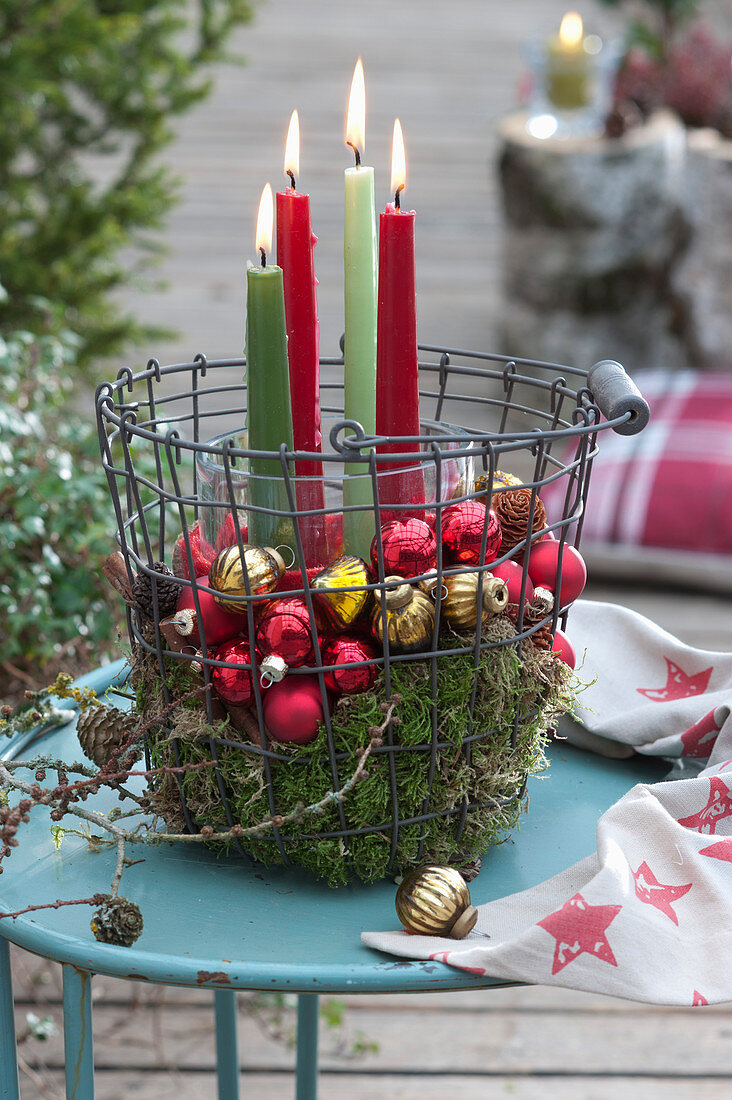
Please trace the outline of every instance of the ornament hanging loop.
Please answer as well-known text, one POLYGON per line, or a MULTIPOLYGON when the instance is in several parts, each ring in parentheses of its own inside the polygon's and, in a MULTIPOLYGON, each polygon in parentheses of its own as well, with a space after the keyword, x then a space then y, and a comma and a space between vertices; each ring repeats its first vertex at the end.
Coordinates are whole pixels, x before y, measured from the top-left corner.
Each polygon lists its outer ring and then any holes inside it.
POLYGON ((290 562, 285 564, 286 571, 292 569, 294 565, 296 560, 296 556, 295 552, 292 547, 286 544, 282 544, 273 548, 280 553, 283 550, 288 550, 292 556, 290 562))
POLYGON ((273 683, 280 682, 288 672, 289 667, 282 657, 275 654, 270 654, 263 659, 260 665, 260 685, 263 690, 270 688, 273 683))

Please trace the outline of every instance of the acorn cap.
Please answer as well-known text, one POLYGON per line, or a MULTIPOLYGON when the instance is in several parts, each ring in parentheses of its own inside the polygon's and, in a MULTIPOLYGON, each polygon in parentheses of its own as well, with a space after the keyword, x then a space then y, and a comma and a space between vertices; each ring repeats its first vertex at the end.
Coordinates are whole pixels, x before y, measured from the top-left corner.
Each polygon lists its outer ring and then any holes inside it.
POLYGON ((413 595, 413 591, 410 585, 404 581, 401 577, 394 575, 385 577, 385 584, 398 582, 397 587, 384 590, 384 599, 388 610, 395 610, 404 606, 411 602, 413 595))
POLYGON ((459 916, 450 930, 448 934, 450 938, 459 939, 464 939, 474 928, 478 918, 478 911, 475 906, 469 905, 459 916))

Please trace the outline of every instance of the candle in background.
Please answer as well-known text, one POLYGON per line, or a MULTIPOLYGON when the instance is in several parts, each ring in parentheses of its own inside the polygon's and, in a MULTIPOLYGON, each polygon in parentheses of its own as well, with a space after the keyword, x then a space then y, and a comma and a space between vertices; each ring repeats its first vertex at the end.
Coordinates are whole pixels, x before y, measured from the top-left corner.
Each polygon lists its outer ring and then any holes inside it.
MULTIPOLYGON (((296 109, 291 116, 285 148, 284 170, 290 181, 290 188, 276 194, 277 262, 283 273, 284 295, 294 447, 297 451, 320 452, 322 448, 319 388, 319 331, 313 251, 317 238, 312 231, 309 195, 296 191, 300 154, 299 117, 296 109)), ((297 483, 298 512, 324 508, 323 470, 321 462, 304 460, 296 463, 297 478, 313 479, 297 483)), ((299 524, 307 566, 326 564, 325 516, 301 516, 299 524)))
MULTIPOLYGON (((376 433, 385 436, 420 436, 415 275, 415 211, 401 210, 401 195, 406 183, 406 159, 401 125, 398 119, 394 123, 390 190, 395 198, 380 215, 379 236, 377 351, 376 409, 376 433)), ((386 475, 380 479, 379 494, 382 507, 398 503, 424 503, 424 485, 421 467, 398 473, 387 474, 394 466, 382 467, 386 475)), ((419 443, 380 444, 380 453, 419 452, 419 443)))
MULTIPOLYGON (((246 333, 248 449, 253 450, 278 451, 283 443, 293 450, 293 438, 282 268, 267 264, 267 256, 271 249, 274 215, 272 190, 268 182, 262 192, 257 223, 256 246, 261 258, 260 266, 249 265, 247 271, 247 302, 246 333)), ((289 508, 281 464, 278 459, 251 459, 249 504, 288 512, 289 508)), ((249 512, 249 539, 256 545, 294 544, 291 524, 281 517, 249 512)))
MULTIPOLYGON (((344 355, 344 416, 359 422, 367 435, 373 435, 375 427, 376 351, 376 299, 377 291, 374 174, 373 168, 362 165, 365 142, 365 88, 362 62, 359 58, 354 70, 347 115, 346 142, 354 151, 355 166, 345 170, 344 271, 345 332, 344 355)), ((373 532, 363 512, 345 512, 344 517, 344 549, 358 556, 367 557, 373 532)), ((347 479, 344 484, 344 506, 368 506, 373 498, 365 465, 350 463, 345 473, 361 474, 356 483, 347 479)))
POLYGON ((547 44, 546 67, 546 96, 555 107, 568 110, 586 107, 591 101, 592 54, 586 47, 581 16, 575 12, 567 12, 562 20, 558 34, 549 39, 547 44))

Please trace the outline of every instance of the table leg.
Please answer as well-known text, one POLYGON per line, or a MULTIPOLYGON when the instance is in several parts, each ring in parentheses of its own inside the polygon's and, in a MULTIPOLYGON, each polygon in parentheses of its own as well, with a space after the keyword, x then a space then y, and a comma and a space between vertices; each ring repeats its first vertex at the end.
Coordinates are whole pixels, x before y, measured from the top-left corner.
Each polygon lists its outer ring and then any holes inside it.
POLYGON ((236 996, 235 991, 216 990, 214 994, 215 1004, 217 1072, 218 1084, 218 1100, 238 1100, 239 1094, 238 1081, 239 1075, 236 996))
POLYGON ((63 993, 66 1093, 67 1100, 94 1100, 94 1076, 91 989, 91 973, 65 963, 62 968, 63 974, 63 993))
POLYGON ((0 1096, 5 1100, 20 1100, 17 1055, 10 962, 9 943, 0 936, 0 1096))
POLYGON ((296 1100, 317 1100, 318 1074, 318 1038, 319 998, 317 994, 299 994, 298 999, 298 1031, 297 1035, 296 1100))

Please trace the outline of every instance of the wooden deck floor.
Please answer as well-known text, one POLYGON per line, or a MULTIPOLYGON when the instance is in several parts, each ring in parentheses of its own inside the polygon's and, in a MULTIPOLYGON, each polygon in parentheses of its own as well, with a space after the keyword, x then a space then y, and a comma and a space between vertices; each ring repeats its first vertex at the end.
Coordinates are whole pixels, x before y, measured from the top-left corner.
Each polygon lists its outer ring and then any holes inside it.
MULTIPOLYGON (((355 56, 364 56, 369 100, 367 162, 377 165, 377 201, 385 203, 392 118, 401 115, 411 171, 407 202, 418 210, 418 282, 420 339, 477 348, 490 347, 499 300, 499 214, 492 170, 494 120, 513 105, 523 39, 557 26, 567 0, 452 0, 448 5, 421 0, 373 0, 361 5, 315 0, 302 4, 270 0, 258 4, 255 24, 241 32, 236 46, 247 56, 247 67, 222 69, 213 96, 184 122, 167 160, 182 176, 182 202, 169 223, 165 292, 126 292, 125 301, 140 317, 178 330, 179 335, 148 349, 164 362, 182 361, 203 349, 210 356, 238 354, 243 344, 243 264, 253 253, 253 230, 259 193, 265 179, 280 187, 283 138, 292 107, 300 110, 303 139, 302 187, 312 193, 323 352, 334 353, 342 327, 342 170, 349 162, 341 140, 346 97, 355 56)), ((732 1007, 698 1010, 658 1009, 557 989, 523 988, 461 994, 347 998, 346 1036, 322 1030, 322 1100, 435 1099, 454 1094, 466 1100, 497 1096, 574 1100, 718 1100, 731 1094, 732 1007), (354 1060, 345 1051, 360 1033, 379 1044, 379 1050, 354 1060)), ((95 980, 95 1038, 98 1100, 185 1100, 215 1095, 212 998, 209 994, 100 979, 95 980)), ((634 606, 693 644, 732 649, 732 600, 639 588, 621 590, 595 585, 590 594, 634 606)), ((273 1100, 293 1096, 293 1050, 262 1032, 241 996, 239 1022, 243 1096, 273 1100)), ((59 968, 17 951, 14 958, 19 1033, 29 1011, 61 1021, 59 968)), ((62 1047, 58 1036, 44 1043, 30 1037, 21 1044, 23 1100, 63 1096, 62 1047)), ((612 12, 595 2, 582 5, 587 22, 599 12, 602 28, 612 27, 612 12)), ((731 0, 718 0, 712 16, 732 27, 731 0)))

